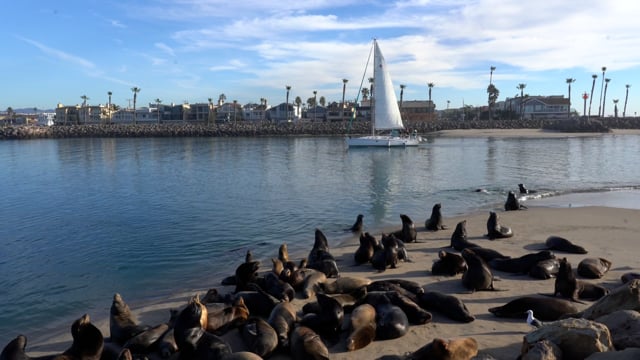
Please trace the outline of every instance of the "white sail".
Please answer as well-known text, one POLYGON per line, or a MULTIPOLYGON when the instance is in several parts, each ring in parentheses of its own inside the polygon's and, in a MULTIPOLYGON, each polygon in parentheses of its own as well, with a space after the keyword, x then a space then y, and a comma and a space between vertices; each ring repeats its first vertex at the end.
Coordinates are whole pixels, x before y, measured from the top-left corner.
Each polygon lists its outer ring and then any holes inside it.
POLYGON ((387 69, 387 65, 379 48, 376 40, 374 40, 374 69, 373 90, 372 97, 373 101, 372 122, 372 133, 370 136, 354 137, 349 136, 346 140, 348 147, 398 147, 417 146, 422 142, 422 138, 415 131, 411 134, 406 134, 402 135, 396 130, 402 130, 404 127, 393 85, 387 69), (390 130, 391 134, 383 135, 375 134, 379 130, 390 130))
POLYGON ((374 126, 376 130, 383 130, 404 129, 400 112, 392 81, 388 72, 385 60, 379 48, 377 41, 374 40, 374 89, 373 93, 374 101, 374 126))

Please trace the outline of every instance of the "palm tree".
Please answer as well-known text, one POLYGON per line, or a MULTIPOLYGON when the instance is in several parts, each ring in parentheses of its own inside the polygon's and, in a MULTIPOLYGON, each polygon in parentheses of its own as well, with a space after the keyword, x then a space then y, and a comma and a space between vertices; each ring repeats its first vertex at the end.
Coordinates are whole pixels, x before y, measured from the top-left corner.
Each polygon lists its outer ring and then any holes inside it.
POLYGON ((133 120, 134 126, 137 122, 136 105, 137 99, 137 95, 141 90, 141 89, 137 87, 134 87, 130 89, 133 93, 133 120))
POLYGON ((326 100, 324 96, 321 96, 319 100, 319 104, 323 107, 327 106, 326 105, 326 100))
POLYGON ((315 122, 316 118, 317 102, 317 90, 315 90, 313 91, 314 97, 313 103, 314 109, 313 119, 315 122))
POLYGON ((86 125, 87 122, 87 108, 86 110, 87 100, 91 99, 87 96, 82 94, 81 99, 83 99, 82 107, 83 109, 83 120, 86 125))
POLYGON ((298 96, 297 95, 294 101, 296 105, 298 110, 297 112, 298 120, 301 113, 302 99, 298 96))
POLYGON ((631 85, 630 84, 626 84, 625 86, 626 88, 625 103, 624 101, 623 113, 622 117, 625 117, 626 113, 627 102, 628 98, 629 89, 631 85))
MULTIPOLYGON (((487 90, 487 91, 489 94, 488 108, 489 112, 489 120, 493 119, 492 118, 492 105, 493 105, 491 101, 491 92, 489 87, 487 90)), ((489 86, 493 85, 492 82, 492 75, 496 68, 495 66, 491 66, 490 69, 490 82, 489 86)))
POLYGON ((607 68, 603 66, 601 69, 602 69, 602 77, 600 98, 599 103, 599 107, 598 116, 604 116, 604 115, 603 111, 601 114, 601 110, 603 107, 603 91, 605 79, 605 72, 607 68))
POLYGON ((592 105, 593 96, 595 85, 596 80, 598 76, 597 74, 592 74, 592 79, 593 79, 591 91, 590 96, 589 109, 588 114, 589 119, 592 105))
POLYGON ((369 94, 369 89, 367 88, 362 88, 361 91, 363 98, 362 100, 364 101, 368 100, 369 94))
POLYGON ((14 111, 12 107, 8 107, 6 110, 8 118, 10 123, 13 124, 13 119, 14 111))
POLYGON ((490 69, 490 84, 492 84, 492 76, 493 72, 497 69, 496 68, 495 66, 491 66, 490 69))
POLYGON ((526 84, 522 83, 520 83, 517 87, 517 89, 519 89, 521 93, 520 96, 520 118, 521 120, 523 116, 524 106, 524 94, 523 92, 526 87, 526 84))
POLYGON ((161 99, 157 98, 155 100, 156 104, 157 116, 157 123, 160 124, 160 116, 161 112, 160 109, 160 105, 162 101, 161 99))
POLYGON ((289 95, 291 87, 292 86, 286 85, 286 119, 288 123, 290 121, 289 102, 289 95))
POLYGON ((237 120, 236 117, 237 101, 238 100, 233 100, 233 105, 234 109, 233 107, 234 113, 233 112, 234 119, 234 124, 235 124, 237 120))
POLYGON ((613 99, 614 107, 614 116, 617 120, 618 116, 618 109, 617 105, 619 100, 617 99, 613 99))
POLYGON ((492 116, 492 112, 491 110, 493 106, 496 102, 499 96, 499 90, 492 84, 490 84, 487 89, 488 97, 489 118, 489 122, 493 119, 492 116))
POLYGON ((428 92, 429 108, 429 112, 431 112, 433 111, 433 107, 431 106, 432 102, 432 88, 436 85, 433 83, 428 83, 428 92))
POLYGON ((568 118, 570 118, 571 110, 571 84, 576 81, 575 80, 574 78, 568 78, 567 77, 566 82, 568 85, 568 99, 569 103, 568 110, 568 118))
POLYGON ((609 83, 611 79, 610 78, 606 78, 605 81, 604 93, 602 107, 602 117, 605 117, 605 108, 606 94, 608 86, 608 82, 609 83))
POLYGON ((108 91, 108 119, 109 123, 111 123, 112 117, 112 91, 108 91))
POLYGON ((207 125, 210 125, 213 114, 213 100, 210 96, 208 99, 208 112, 207 121, 207 125))
POLYGON ((348 81, 348 79, 342 79, 343 84, 342 95, 341 117, 341 120, 344 122, 345 101, 345 99, 346 85, 348 81))
POLYGON ((223 93, 219 95, 218 102, 218 106, 221 106, 226 100, 226 95, 223 93))

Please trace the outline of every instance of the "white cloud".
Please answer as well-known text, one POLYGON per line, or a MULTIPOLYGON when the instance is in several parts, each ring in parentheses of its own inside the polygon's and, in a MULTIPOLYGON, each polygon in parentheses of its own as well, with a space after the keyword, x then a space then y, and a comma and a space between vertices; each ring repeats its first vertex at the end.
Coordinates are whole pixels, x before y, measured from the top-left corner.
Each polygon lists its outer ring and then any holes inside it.
POLYGON ((19 39, 32 45, 36 47, 44 53, 48 55, 68 63, 80 66, 86 69, 92 69, 96 66, 90 61, 85 59, 65 52, 61 50, 55 49, 47 46, 39 42, 29 39, 18 36, 19 39))
POLYGON ((158 42, 154 44, 155 47, 170 55, 171 56, 175 56, 175 52, 172 48, 165 44, 161 42, 158 42))

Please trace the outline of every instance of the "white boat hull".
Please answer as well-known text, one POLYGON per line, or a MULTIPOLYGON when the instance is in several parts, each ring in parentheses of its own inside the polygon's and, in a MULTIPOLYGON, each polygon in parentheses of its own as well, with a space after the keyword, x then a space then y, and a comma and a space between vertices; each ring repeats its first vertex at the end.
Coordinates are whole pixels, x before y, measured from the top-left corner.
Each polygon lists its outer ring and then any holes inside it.
POLYGON ((383 135, 377 135, 375 136, 353 137, 346 138, 346 142, 349 147, 397 147, 418 146, 421 142, 419 137, 402 137, 383 135))

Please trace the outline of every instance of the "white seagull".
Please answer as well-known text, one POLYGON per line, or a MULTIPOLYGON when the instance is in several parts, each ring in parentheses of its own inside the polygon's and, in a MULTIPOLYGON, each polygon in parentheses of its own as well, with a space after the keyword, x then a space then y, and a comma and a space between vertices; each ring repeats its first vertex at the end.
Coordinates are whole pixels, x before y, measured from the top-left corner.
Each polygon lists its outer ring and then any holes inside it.
POLYGON ((527 322, 528 324, 537 328, 541 327, 542 326, 542 322, 535 318, 532 310, 528 310, 526 311, 527 315, 527 322))

